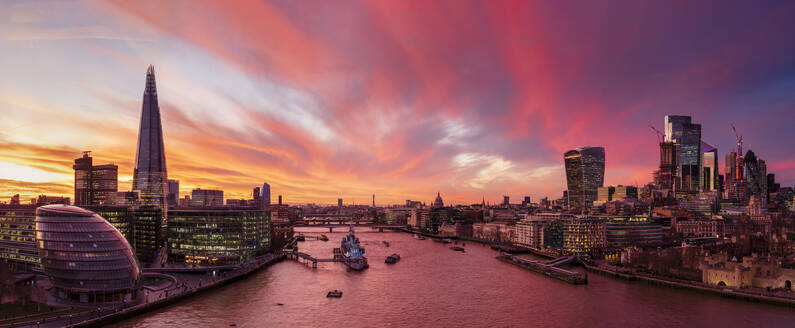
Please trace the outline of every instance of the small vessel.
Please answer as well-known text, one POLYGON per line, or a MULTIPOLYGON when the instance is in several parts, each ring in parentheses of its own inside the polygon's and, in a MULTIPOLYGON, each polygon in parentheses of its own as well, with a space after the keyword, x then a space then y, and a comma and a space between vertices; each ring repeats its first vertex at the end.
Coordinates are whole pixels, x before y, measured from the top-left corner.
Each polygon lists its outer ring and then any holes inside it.
POLYGON ((462 247, 458 246, 453 246, 449 248, 455 251, 456 251, 464 252, 466 250, 462 247))
POLYGON ((342 291, 338 290, 334 289, 336 290, 330 291, 327 293, 327 297, 341 298, 342 296, 342 291))
POLYGON ((415 239, 420 240, 425 240, 425 236, 424 238, 423 236, 419 234, 416 234, 414 235, 415 239))
POLYGON ((452 240, 450 238, 446 238, 441 240, 443 241, 441 242, 446 243, 452 243, 452 240))
POLYGON ((342 238, 340 251, 345 260, 343 263, 351 269, 359 271, 363 270, 369 267, 365 254, 365 249, 360 246, 359 238, 354 235, 354 233, 352 225, 346 236, 342 238))
POLYGON ((390 247, 390 246, 389 242, 385 241, 382 241, 382 244, 386 247, 390 247))
POLYGON ((326 235, 322 234, 318 237, 319 240, 324 241, 328 241, 329 239, 326 235))
POLYGON ((393 264, 398 262, 400 259, 400 255, 398 254, 392 254, 385 259, 385 263, 389 264, 393 264))

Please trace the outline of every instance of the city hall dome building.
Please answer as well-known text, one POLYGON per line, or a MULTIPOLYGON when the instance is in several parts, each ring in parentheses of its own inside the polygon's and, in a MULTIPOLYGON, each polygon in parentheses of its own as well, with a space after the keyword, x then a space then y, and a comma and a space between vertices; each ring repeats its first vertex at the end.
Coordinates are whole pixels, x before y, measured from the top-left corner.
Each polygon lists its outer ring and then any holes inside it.
POLYGON ((103 218, 95 213, 78 207, 65 205, 50 205, 37 208, 35 221, 36 239, 43 270, 53 284, 55 296, 61 299, 81 303, 110 303, 135 300, 141 285, 141 271, 130 245, 120 232, 103 218))

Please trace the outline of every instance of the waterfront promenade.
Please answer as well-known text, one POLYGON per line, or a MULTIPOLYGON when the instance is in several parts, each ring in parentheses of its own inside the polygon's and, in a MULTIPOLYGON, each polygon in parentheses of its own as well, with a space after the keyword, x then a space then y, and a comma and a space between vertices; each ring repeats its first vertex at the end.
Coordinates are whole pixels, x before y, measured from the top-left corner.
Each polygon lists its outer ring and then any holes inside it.
POLYGON ((153 288, 145 287, 141 302, 94 308, 83 312, 0 326, 4 328, 17 327, 89 327, 100 326, 147 312, 155 310, 211 289, 233 282, 285 258, 283 253, 268 254, 242 264, 235 269, 227 271, 213 270, 215 268, 205 268, 206 274, 196 274, 197 270, 192 270, 192 273, 168 273, 175 278, 174 282, 162 288, 153 288))
POLYGON ((656 285, 687 289, 721 296, 749 301, 771 303, 791 306, 795 306, 795 294, 790 292, 781 292, 769 291, 759 288, 742 288, 720 287, 707 284, 701 282, 684 280, 653 275, 626 268, 617 267, 606 263, 601 260, 592 265, 583 264, 587 271, 598 273, 615 278, 630 281, 640 281, 656 285))

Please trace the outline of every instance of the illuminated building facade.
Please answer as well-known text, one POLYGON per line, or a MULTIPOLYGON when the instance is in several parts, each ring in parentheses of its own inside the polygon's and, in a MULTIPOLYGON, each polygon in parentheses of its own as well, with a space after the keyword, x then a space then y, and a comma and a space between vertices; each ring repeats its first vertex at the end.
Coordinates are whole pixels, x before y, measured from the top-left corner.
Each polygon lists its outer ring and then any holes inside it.
POLYGON ((106 220, 122 234, 131 246, 135 249, 135 225, 132 207, 126 206, 103 205, 101 206, 90 206, 82 207, 95 213, 106 220))
POLYGON ((590 253, 595 250, 600 249, 606 246, 606 224, 603 220, 591 218, 575 218, 573 219, 565 220, 563 224, 563 238, 564 240, 563 247, 566 252, 572 254, 590 253))
POLYGON ((138 192, 141 205, 165 206, 166 202, 166 196, 168 192, 166 164, 163 139, 163 135, 155 81, 155 75, 153 66, 149 66, 146 75, 146 83, 143 95, 141 119, 140 124, 135 166, 133 174, 133 183, 132 190, 138 192))
POLYGON ((661 189, 673 189, 674 181, 676 178, 678 163, 678 154, 674 142, 660 142, 660 151, 659 182, 661 189))
POLYGON ((713 146, 703 141, 701 148, 702 153, 702 191, 706 191, 719 190, 719 174, 718 170, 719 166, 718 159, 718 150, 713 146))
POLYGON ((35 238, 35 206, 27 205, 0 205, 0 262, 13 272, 28 272, 40 270, 40 259, 35 238))
POLYGON ((37 208, 35 223, 36 237, 43 270, 53 284, 56 297, 74 302, 85 303, 112 303, 135 300, 141 286, 141 272, 130 245, 120 232, 104 219, 93 212, 77 207, 65 205, 50 205, 37 208))
POLYGON ((219 208, 189 209, 177 208, 169 212, 167 237, 169 246, 168 251, 168 261, 178 263, 204 265, 217 265, 236 264, 262 254, 269 250, 270 244, 270 212, 250 208, 219 208))
POLYGON ((566 152, 564 156, 568 190, 568 200, 570 208, 579 211, 583 211, 592 205, 597 199, 598 188, 603 186, 604 181, 605 159, 605 152, 603 147, 584 147, 566 152))
POLYGON ((701 149, 701 124, 692 124, 690 116, 685 116, 667 115, 665 118, 665 142, 673 142, 678 156, 678 162, 676 176, 674 180, 674 188, 677 193, 694 193, 700 191, 701 161, 702 156, 701 149))
POLYGON ((151 263, 155 261, 165 245, 165 233, 166 223, 164 209, 159 206, 150 205, 146 206, 133 207, 133 236, 136 256, 138 260, 144 263, 151 263))

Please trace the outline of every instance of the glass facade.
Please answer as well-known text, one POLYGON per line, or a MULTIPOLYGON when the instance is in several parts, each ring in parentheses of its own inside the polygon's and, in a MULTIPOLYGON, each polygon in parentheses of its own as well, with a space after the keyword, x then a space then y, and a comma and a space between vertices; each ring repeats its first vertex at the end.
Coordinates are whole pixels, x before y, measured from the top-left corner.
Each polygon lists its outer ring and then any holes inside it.
POLYGON ((761 201, 763 206, 766 206, 767 202, 767 173, 765 161, 756 157, 752 150, 748 150, 744 158, 744 171, 745 181, 744 194, 745 200, 750 199, 750 196, 758 196, 761 201))
POLYGON ((603 186, 604 180, 605 156, 604 148, 600 147, 586 147, 568 151, 564 155, 564 160, 567 179, 569 207, 578 211, 582 211, 592 206, 593 202, 597 200, 598 193, 597 189, 603 186))
POLYGON ((604 221, 599 219, 583 218, 577 218, 564 221, 564 250, 569 253, 573 254, 588 253, 594 250, 603 248, 606 244, 606 240, 605 229, 606 225, 604 221))
POLYGON ((56 297, 80 303, 131 301, 136 298, 138 290, 141 286, 141 272, 130 245, 120 232, 104 219, 95 213, 78 207, 63 205, 50 205, 37 208, 35 223, 36 238, 43 269, 56 289, 56 297))
POLYGON ((217 265, 236 264, 267 252, 270 244, 270 212, 247 208, 207 208, 205 209, 174 209, 169 212, 167 237, 168 241, 168 260, 171 262, 200 265, 217 265))
POLYGON ((106 205, 102 206, 87 206, 82 208, 95 212, 116 228, 125 238, 131 246, 135 249, 134 226, 134 220, 131 208, 127 206, 113 206, 106 205))
POLYGON ((166 165, 163 142, 163 135, 156 89, 154 68, 150 65, 146 74, 146 84, 143 96, 142 109, 136 158, 136 162, 133 175, 133 191, 138 192, 142 205, 164 206, 166 202, 166 197, 168 190, 166 165))
POLYGON ((676 176, 674 180, 674 188, 677 192, 688 193, 695 193, 701 190, 701 160, 702 156, 701 151, 701 128, 700 124, 692 124, 690 116, 665 116, 665 141, 674 143, 676 152, 678 153, 678 164, 676 176))
POLYGON ((35 206, 16 205, 8 206, 0 205, 0 260, 13 272, 23 272, 40 271, 40 259, 35 238, 35 206))
POLYGON ((164 218, 164 210, 158 206, 153 206, 141 206, 133 208, 133 229, 134 247, 138 260, 145 263, 149 263, 154 262, 162 250, 164 243, 164 237, 166 221, 164 218))

